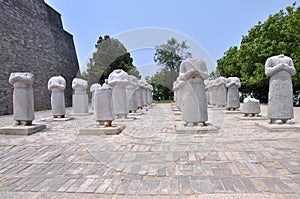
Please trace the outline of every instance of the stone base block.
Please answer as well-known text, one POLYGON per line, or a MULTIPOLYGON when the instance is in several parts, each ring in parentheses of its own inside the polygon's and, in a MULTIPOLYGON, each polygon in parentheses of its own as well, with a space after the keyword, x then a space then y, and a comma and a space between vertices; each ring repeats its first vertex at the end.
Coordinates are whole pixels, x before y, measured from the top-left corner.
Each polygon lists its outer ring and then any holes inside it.
POLYGON ((69 113, 73 116, 84 116, 91 115, 94 113, 90 112, 86 112, 88 113, 69 113))
POLYGON ((67 121, 75 119, 71 117, 58 118, 50 117, 46 117, 48 118, 43 118, 39 120, 41 121, 45 121, 49 122, 54 121, 67 121))
POLYGON ((63 118, 53 118, 53 121, 67 121, 72 120, 75 118, 69 117, 65 117, 63 118))
POLYGON ((182 123, 182 117, 178 116, 174 116, 173 119, 176 121, 181 121, 182 123))
POLYGON ((231 111, 227 110, 224 112, 227 114, 242 114, 241 111, 237 110, 235 111, 229 110, 231 111))
POLYGON ((100 125, 96 124, 94 125, 88 126, 79 130, 79 134, 82 135, 117 135, 121 133, 125 128, 125 126, 124 125, 116 126, 118 125, 113 125, 110 127, 98 126, 100 125))
POLYGON ((46 128, 46 125, 44 124, 34 124, 30 126, 11 126, 1 127, 0 130, 0 134, 9 135, 30 135, 40 131, 46 128))
POLYGON ((265 116, 260 115, 256 116, 250 116, 252 117, 248 116, 247 117, 242 115, 240 116, 235 117, 239 120, 267 120, 269 119, 265 116))
POLYGON ((255 125, 260 128, 261 128, 270 132, 278 132, 285 131, 300 132, 300 125, 296 123, 292 124, 271 124, 268 122, 255 122, 255 125))
POLYGON ((181 115, 183 114, 179 111, 174 111, 174 115, 181 115))
POLYGON ((210 123, 206 123, 208 124, 205 126, 196 126, 190 127, 183 125, 185 124, 181 122, 176 124, 176 133, 179 134, 199 134, 212 133, 216 133, 218 132, 218 128, 214 126, 210 123))
POLYGON ((132 117, 128 116, 127 118, 118 118, 113 121, 120 122, 131 122, 135 120, 136 118, 137 117, 132 117))
POLYGON ((145 114, 142 112, 134 112, 136 113, 133 112, 131 113, 129 113, 129 117, 132 116, 136 116, 145 114))

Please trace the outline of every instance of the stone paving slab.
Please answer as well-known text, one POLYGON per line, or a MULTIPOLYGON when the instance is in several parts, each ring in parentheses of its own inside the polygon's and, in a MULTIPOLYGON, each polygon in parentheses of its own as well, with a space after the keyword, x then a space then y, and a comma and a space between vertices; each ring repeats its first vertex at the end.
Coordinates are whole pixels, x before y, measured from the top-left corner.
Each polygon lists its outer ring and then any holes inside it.
MULTIPOLYGON (((300 133, 288 129, 278 132, 270 132, 255 126, 255 121, 248 121, 238 120, 235 114, 226 114, 224 110, 216 109, 209 109, 209 120, 220 130, 216 133, 206 132, 205 136, 197 134, 176 134, 176 125, 183 122, 175 120, 171 104, 158 104, 146 110, 140 115, 135 115, 136 119, 132 121, 119 121, 117 125, 127 125, 122 134, 109 136, 101 135, 86 135, 82 137, 79 133, 81 128, 87 126, 95 124, 92 115, 74 116, 74 120, 66 121, 45 121, 47 128, 40 132, 27 136, 0 135, 0 198, 169 198, 300 198, 300 133)), ((6 126, 13 123, 12 116, 1 116, 0 121, 0 126, 6 126)), ((51 116, 51 111, 36 112, 36 122, 51 116)), ((300 122, 300 109, 295 107, 295 123, 300 122)), ((262 116, 266 115, 266 106, 262 105, 262 116)), ((67 108, 68 114, 73 110, 67 108)))

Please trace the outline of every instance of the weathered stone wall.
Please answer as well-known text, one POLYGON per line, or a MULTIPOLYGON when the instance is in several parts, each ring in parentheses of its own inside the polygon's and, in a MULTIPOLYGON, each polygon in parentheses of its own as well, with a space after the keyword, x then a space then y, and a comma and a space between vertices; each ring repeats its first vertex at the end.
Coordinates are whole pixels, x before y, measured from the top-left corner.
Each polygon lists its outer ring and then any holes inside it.
POLYGON ((66 106, 72 106, 72 80, 79 72, 79 67, 73 40, 73 36, 65 31, 62 26, 61 15, 41 0, 0 0, 0 78, 0 115, 8 114, 12 114, 12 97, 13 87, 8 82, 9 77, 11 72, 30 72, 34 74, 35 80, 33 85, 35 100, 35 110, 43 110, 51 108, 50 99, 51 92, 47 90, 47 82, 53 76, 62 75, 66 80, 67 84, 65 92, 66 106))

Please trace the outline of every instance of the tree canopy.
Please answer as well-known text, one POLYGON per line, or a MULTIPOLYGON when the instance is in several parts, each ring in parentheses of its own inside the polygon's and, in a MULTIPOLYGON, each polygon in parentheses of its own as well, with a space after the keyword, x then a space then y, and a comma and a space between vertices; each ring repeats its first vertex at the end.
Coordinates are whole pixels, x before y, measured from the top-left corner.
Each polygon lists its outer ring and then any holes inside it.
POLYGON ((130 54, 122 43, 118 39, 111 38, 107 35, 103 36, 105 37, 100 36, 96 44, 95 45, 96 51, 94 52, 87 65, 87 72, 82 74, 83 78, 88 81, 89 86, 95 83, 103 84, 105 80, 113 70, 117 69, 121 69, 127 72, 128 74, 133 75, 139 78, 141 77, 135 66, 133 64, 133 60, 130 54))
POLYGON ((191 53, 187 51, 188 47, 185 41, 179 42, 174 38, 171 38, 164 44, 155 47, 155 51, 154 58, 155 63, 160 66, 160 70, 159 70, 151 77, 146 77, 146 81, 154 87, 153 96, 154 100, 165 100, 172 99, 173 96, 172 91, 173 83, 176 79, 178 77, 180 65, 183 60, 191 56, 191 53))
POLYGON ((248 31, 248 35, 242 37, 240 46, 234 46, 229 48, 221 59, 217 60, 218 65, 216 71, 223 77, 235 76, 240 78, 242 86, 240 91, 247 93, 253 93, 255 97, 263 100, 267 99, 269 79, 265 74, 265 63, 266 59, 272 56, 280 54, 285 54, 293 59, 296 70, 299 71, 293 78, 294 91, 300 89, 300 11, 300 7, 295 8, 296 4, 295 2, 292 6, 288 6, 285 11, 281 10, 273 15, 270 15, 265 22, 260 22, 248 31))

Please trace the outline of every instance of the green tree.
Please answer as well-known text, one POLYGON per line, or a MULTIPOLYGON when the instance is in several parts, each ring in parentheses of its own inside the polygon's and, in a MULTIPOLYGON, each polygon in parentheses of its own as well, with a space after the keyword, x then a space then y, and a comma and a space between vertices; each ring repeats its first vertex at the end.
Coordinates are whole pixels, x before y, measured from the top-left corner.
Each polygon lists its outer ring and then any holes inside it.
POLYGON ((100 36, 95 46, 96 50, 93 54, 89 61, 87 65, 87 71, 82 75, 88 82, 89 86, 95 83, 103 84, 105 80, 113 70, 117 69, 121 69, 127 72, 128 74, 133 75, 140 79, 141 77, 135 66, 133 64, 133 60, 130 54, 122 43, 118 39, 110 38, 107 34, 105 37, 100 36))
POLYGON ((155 73, 152 77, 147 77, 146 81, 150 84, 155 88, 153 92, 153 98, 156 100, 167 100, 172 99, 173 95, 172 89, 173 83, 179 75, 179 70, 181 62, 185 59, 191 56, 191 53, 187 51, 188 47, 185 41, 179 42, 174 38, 171 38, 164 44, 155 47, 155 51, 154 58, 155 63, 160 66, 160 70, 155 73))
MULTIPOLYGON (((242 86, 240 91, 248 93, 253 92, 254 96, 264 101, 267 100, 269 79, 265 74, 264 69, 265 62, 268 57, 280 54, 284 54, 292 58, 294 62, 296 70, 300 72, 300 7, 296 8, 296 2, 292 6, 288 6, 285 11, 281 10, 273 15, 270 15, 264 23, 260 22, 248 31, 248 35, 242 37, 241 43, 239 47, 235 46, 229 48, 229 50, 225 52, 223 57, 217 61, 218 64, 217 69, 223 77, 236 76, 240 78, 242 86)), ((298 73, 293 78, 293 82, 294 90, 300 90, 300 73, 298 73)))

